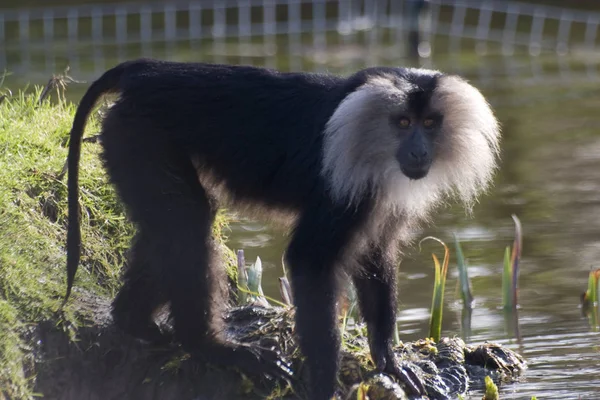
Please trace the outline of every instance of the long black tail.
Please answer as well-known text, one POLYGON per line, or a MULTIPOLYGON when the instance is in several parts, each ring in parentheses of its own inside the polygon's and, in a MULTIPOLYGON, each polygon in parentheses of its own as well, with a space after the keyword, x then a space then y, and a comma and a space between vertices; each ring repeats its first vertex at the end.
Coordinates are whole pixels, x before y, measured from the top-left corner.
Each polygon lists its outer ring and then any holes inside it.
POLYGON ((63 305, 69 298, 80 259, 81 243, 79 204, 78 200, 79 190, 78 182, 79 178, 79 164, 82 138, 88 117, 99 98, 104 94, 117 91, 119 82, 127 65, 123 63, 107 71, 91 85, 83 97, 77 109, 70 135, 68 159, 68 220, 67 243, 67 289, 63 305))

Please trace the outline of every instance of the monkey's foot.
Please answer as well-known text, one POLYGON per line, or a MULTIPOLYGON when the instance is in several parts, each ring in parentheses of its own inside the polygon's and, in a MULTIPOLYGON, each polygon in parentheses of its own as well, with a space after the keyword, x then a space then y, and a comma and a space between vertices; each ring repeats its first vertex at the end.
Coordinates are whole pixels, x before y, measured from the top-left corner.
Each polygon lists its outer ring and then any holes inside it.
POLYGON ((164 346, 169 344, 173 341, 173 336, 171 332, 165 330, 161 330, 158 325, 151 321, 136 321, 132 319, 128 320, 124 320, 123 318, 114 318, 115 325, 123 332, 143 342, 158 346, 164 346))
POLYGON ((202 346, 198 351, 192 352, 192 356, 200 361, 206 362, 217 365, 228 366, 233 366, 238 368, 249 375, 260 376, 267 376, 287 380, 293 380, 293 372, 289 363, 283 359, 281 355, 278 351, 248 344, 227 342, 229 343, 213 343, 202 346))
POLYGON ((419 396, 426 394, 426 390, 423 386, 421 380, 407 365, 399 364, 393 351, 391 345, 387 345, 379 343, 375 343, 371 342, 371 356, 379 372, 383 372, 393 376, 404 386, 405 391, 408 395, 419 396))
POLYGON ((406 393, 410 396, 420 396, 426 394, 426 390, 422 384, 421 380, 409 366, 403 364, 399 364, 393 351, 391 345, 378 346, 377 344, 373 343, 371 345, 371 355, 378 371, 386 373, 396 378, 403 387, 406 393))
POLYGON ((426 388, 423 386, 422 381, 411 368, 403 363, 399 364, 396 360, 394 355, 392 353, 391 358, 387 359, 386 367, 383 371, 395 377, 403 387, 407 395, 412 396, 421 396, 427 394, 426 388))

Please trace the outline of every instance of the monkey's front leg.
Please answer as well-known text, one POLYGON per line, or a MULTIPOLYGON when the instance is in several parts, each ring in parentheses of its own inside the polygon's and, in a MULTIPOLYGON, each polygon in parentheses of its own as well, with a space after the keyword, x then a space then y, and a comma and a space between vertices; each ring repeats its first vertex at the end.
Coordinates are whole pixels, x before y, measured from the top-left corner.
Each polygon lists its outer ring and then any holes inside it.
POLYGON ((368 331, 371 356, 378 370, 394 375, 404 384, 406 390, 411 394, 418 395, 425 394, 425 390, 420 382, 410 370, 401 368, 397 361, 392 348, 393 344, 393 334, 396 321, 397 298, 396 271, 394 259, 379 248, 371 248, 369 252, 363 256, 361 263, 363 270, 357 273, 353 278, 357 292, 361 313, 367 325, 368 331))

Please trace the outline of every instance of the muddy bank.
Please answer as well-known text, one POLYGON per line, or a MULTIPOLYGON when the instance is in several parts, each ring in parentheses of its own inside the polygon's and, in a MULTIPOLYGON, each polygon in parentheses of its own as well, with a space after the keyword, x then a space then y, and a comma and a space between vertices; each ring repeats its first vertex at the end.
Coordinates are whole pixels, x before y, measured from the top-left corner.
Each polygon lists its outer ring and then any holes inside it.
MULTIPOLYGON (((70 339, 68 334, 53 321, 47 321, 38 325, 34 333, 36 360, 35 367, 37 375, 35 391, 43 394, 45 399, 77 400, 136 399, 178 399, 239 399, 242 392, 242 380, 239 373, 192 363, 176 345, 161 347, 148 345, 123 334, 112 325, 109 300, 90 296, 82 305, 89 314, 86 325, 77 329, 77 335, 74 341, 70 339)), ((260 398, 256 395, 247 398, 260 398)))

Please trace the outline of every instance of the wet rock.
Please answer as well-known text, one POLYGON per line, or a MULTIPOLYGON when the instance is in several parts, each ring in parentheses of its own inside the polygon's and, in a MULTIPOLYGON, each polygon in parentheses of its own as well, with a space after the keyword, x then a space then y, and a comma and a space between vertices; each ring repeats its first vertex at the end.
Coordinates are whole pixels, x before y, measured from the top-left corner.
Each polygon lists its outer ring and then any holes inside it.
MULTIPOLYGON (((233 368, 221 369, 192 362, 176 343, 158 348, 127 337, 114 328, 110 319, 109 302, 98 298, 91 297, 81 304, 81 312, 88 314, 88 323, 77 330, 77 341, 72 340, 64 328, 51 321, 40 324, 31 336, 36 360, 31 372, 36 375, 36 391, 43 393, 46 399, 94 399, 117 398, 140 399, 152 398, 169 399, 259 399, 271 394, 275 398, 298 399, 305 393, 306 369, 302 367, 304 361, 295 340, 292 309, 251 306, 231 308, 226 315, 227 333, 232 339, 266 348, 276 349, 284 360, 289 362, 297 380, 293 382, 278 381, 268 377, 252 380, 233 368)), ((455 399, 473 387, 481 387, 487 374, 497 381, 514 381, 527 365, 520 355, 499 345, 491 343, 468 347, 460 338, 444 338, 437 343, 430 340, 422 340, 401 344, 394 349, 399 363, 418 387, 424 388, 428 399, 455 399)), ((339 399, 355 398, 359 389, 370 400, 417 399, 405 392, 406 383, 397 381, 392 377, 374 370, 363 328, 359 326, 354 331, 344 333, 338 391, 339 399)), ((168 326, 168 318, 163 318, 162 323, 168 326)))
MULTIPOLYGON (((411 377, 418 380, 417 386, 425 388, 428 399, 456 399, 458 395, 466 394, 471 387, 482 388, 485 376, 490 376, 495 380, 511 381, 515 379, 527 367, 524 359, 516 353, 497 344, 489 343, 469 347, 462 339, 445 337, 436 343, 429 339, 420 340, 410 343, 404 343, 394 349, 404 370, 409 370, 411 377)), ((346 332, 343 339, 339 380, 341 384, 340 398, 355 397, 361 385, 369 400, 411 399, 403 389, 403 382, 397 382, 390 376, 376 373, 369 356, 367 339, 361 334, 346 332)), ((239 329, 231 327, 230 331, 242 341, 260 343, 265 340, 265 336, 277 337, 278 350, 293 362, 295 368, 301 368, 301 361, 295 358, 300 356, 293 335, 293 311, 273 308, 267 314, 259 308, 251 307, 241 307, 233 310, 234 318, 228 318, 230 322, 243 322, 243 327, 239 329), (254 328, 259 320, 260 329, 254 328), (254 321, 247 315, 255 315, 254 321)))
POLYGON ((408 398, 399 384, 395 382, 388 376, 384 374, 377 374, 364 382, 367 388, 366 393, 369 400, 408 400, 408 398))

